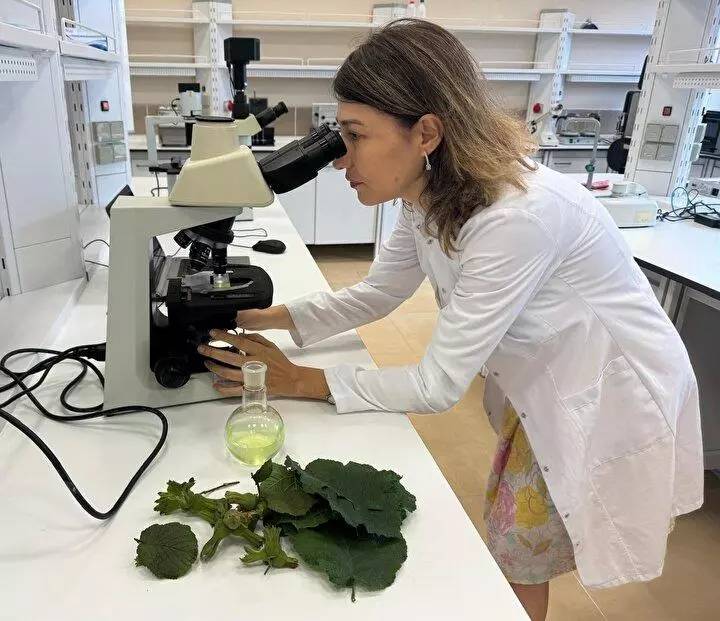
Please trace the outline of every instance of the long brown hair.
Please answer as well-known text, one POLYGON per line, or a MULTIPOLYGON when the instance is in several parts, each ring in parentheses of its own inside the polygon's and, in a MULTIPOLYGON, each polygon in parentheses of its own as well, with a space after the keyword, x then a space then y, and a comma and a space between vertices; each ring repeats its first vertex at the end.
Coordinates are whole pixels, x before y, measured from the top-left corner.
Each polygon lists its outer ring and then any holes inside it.
POLYGON ((421 197, 425 212, 425 227, 428 233, 436 235, 446 253, 457 250, 454 245, 461 228, 476 209, 493 204, 509 186, 525 191, 523 172, 535 166, 526 159, 537 148, 523 124, 505 112, 490 89, 475 59, 456 37, 440 26, 421 19, 399 19, 373 32, 344 61, 333 82, 333 91, 339 101, 365 104, 392 115, 406 127, 411 127, 423 115, 433 113, 440 118, 444 126, 444 137, 429 159, 433 169, 426 173, 427 183, 421 197))

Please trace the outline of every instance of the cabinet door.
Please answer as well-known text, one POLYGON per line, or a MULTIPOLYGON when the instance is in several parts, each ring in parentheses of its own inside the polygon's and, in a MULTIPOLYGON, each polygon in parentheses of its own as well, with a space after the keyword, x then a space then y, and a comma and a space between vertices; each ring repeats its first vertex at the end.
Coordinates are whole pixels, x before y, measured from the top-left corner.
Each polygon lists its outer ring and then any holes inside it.
MULTIPOLYGON (((561 151, 551 152, 550 159, 548 166, 555 171, 566 173, 581 173, 585 172, 585 166, 589 163, 592 152, 591 150, 584 150, 580 151, 566 152, 561 151)), ((596 162, 596 167, 599 165, 596 162)))
POLYGON ((279 200, 303 241, 307 244, 315 244, 316 198, 316 180, 313 180, 289 192, 280 195, 279 200))
POLYGON ((344 176, 344 171, 326 167, 319 172, 317 179, 316 215, 315 230, 315 244, 340 244, 371 243, 375 242, 375 207, 366 207, 359 202, 355 191, 349 185, 344 176))
POLYGON ((676 325, 688 352, 699 385, 702 430, 705 465, 705 469, 716 469, 720 468, 720 387, 718 380, 720 376, 720 332, 717 328, 720 317, 720 301, 688 288, 684 295, 676 325))

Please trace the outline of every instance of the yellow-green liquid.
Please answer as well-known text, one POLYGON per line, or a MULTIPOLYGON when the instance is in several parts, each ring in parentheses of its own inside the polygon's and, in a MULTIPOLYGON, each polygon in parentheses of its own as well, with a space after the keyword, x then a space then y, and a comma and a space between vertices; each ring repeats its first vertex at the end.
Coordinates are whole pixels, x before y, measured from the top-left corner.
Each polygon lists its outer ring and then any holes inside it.
POLYGON ((253 411, 254 408, 231 417, 226 426, 225 433, 226 446, 237 459, 248 466, 259 466, 278 453, 284 442, 284 426, 278 413, 271 406, 267 406, 267 413, 261 410, 253 411))

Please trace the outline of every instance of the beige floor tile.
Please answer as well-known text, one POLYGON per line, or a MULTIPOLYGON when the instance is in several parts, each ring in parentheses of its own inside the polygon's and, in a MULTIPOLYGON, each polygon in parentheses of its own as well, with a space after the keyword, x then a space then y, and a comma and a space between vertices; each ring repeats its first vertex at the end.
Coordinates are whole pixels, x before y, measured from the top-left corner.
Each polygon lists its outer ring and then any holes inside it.
POLYGON ((371 354, 403 354, 412 353, 412 349, 402 335, 397 329, 394 324, 387 320, 382 320, 358 328, 358 333, 371 354))
POLYGON ((466 495, 459 498, 459 499, 464 509, 483 539, 486 539, 487 535, 487 531, 483 517, 485 494, 466 495))
POLYGON ((550 603, 548 612, 547 621, 597 621, 605 618, 598 608, 582 587, 573 573, 568 573, 551 581, 550 590, 550 603))
POLYGON ((378 367, 403 366, 417 364, 422 357, 408 348, 408 350, 404 352, 394 353, 384 353, 380 352, 372 354, 374 360, 378 367))
POLYGON ((397 315, 393 315, 391 319, 393 323, 404 337, 413 350, 419 353, 424 353, 428 346, 437 321, 438 314, 436 310, 432 312, 414 313, 409 313, 397 315))

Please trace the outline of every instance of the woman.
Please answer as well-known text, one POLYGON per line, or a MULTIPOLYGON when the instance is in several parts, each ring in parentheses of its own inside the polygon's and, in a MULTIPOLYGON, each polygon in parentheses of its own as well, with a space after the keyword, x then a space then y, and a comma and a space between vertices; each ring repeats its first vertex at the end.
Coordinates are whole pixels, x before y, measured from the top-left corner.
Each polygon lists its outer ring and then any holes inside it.
MULTIPOLYGON (((369 410, 440 412, 456 403, 485 364, 490 371, 485 400, 500 393, 499 405, 486 407, 501 434, 487 493, 488 546, 532 619, 546 618, 549 579, 577 567, 585 585, 599 587, 652 579, 661 574, 667 538, 674 516, 697 509, 702 503, 702 469, 697 386, 685 348, 604 207, 580 184, 529 160, 533 147, 523 126, 500 110, 468 51, 448 31, 425 21, 399 20, 374 33, 346 59, 333 83, 347 155, 336 161, 365 206, 401 197, 404 207, 393 232, 363 282, 334 294, 318 293, 282 306, 238 313, 238 326, 251 330, 288 329, 301 347, 383 317, 412 295, 426 276, 431 280, 441 310, 431 342, 420 364, 372 371, 347 365, 322 370, 293 366, 273 344, 258 335, 243 337, 220 335, 253 358, 269 363, 269 392, 279 395, 334 400, 340 413, 369 410)), ((241 394, 242 372, 208 361, 208 368, 224 379, 216 388, 225 395, 241 394)), ((204 347, 201 353, 239 368, 245 357, 204 347)))

